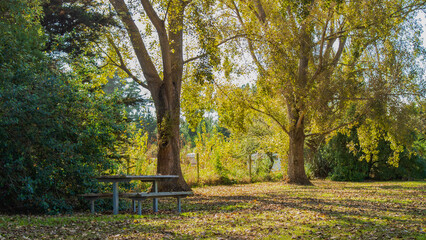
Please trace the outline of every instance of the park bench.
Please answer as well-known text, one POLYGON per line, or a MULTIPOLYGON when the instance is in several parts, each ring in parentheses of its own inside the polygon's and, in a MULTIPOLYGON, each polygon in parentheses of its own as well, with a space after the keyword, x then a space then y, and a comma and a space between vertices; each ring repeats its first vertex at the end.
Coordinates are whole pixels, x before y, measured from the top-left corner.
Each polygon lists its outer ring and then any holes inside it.
MULTIPOLYGON (((138 202, 138 214, 141 215, 142 208, 141 201, 147 199, 156 198, 173 197, 177 199, 177 211, 181 214, 181 199, 193 195, 193 192, 187 191, 182 192, 152 192, 144 193, 146 192, 140 193, 119 193, 119 197, 126 198, 130 199, 134 201, 133 203, 138 202)), ((91 213, 95 213, 94 203, 96 199, 105 198, 112 198, 114 193, 89 193, 85 194, 78 195, 90 201, 90 209, 91 213)), ((154 205, 154 212, 158 212, 158 205, 154 205)), ((134 213, 136 208, 135 204, 133 204, 134 213)))
POLYGON ((95 178, 99 181, 104 182, 113 182, 113 193, 91 193, 79 195, 86 199, 90 201, 90 209, 93 214, 95 212, 94 205, 95 200, 102 198, 113 198, 113 215, 118 214, 118 205, 119 197, 131 199, 133 203, 133 209, 136 213, 136 208, 135 201, 138 201, 139 205, 138 209, 139 214, 141 214, 141 201, 149 198, 153 198, 153 208, 154 212, 158 212, 158 198, 173 197, 177 199, 177 210, 180 214, 181 210, 181 198, 193 195, 192 191, 178 192, 157 192, 157 182, 162 181, 176 179, 179 177, 175 175, 162 175, 146 176, 142 175, 138 176, 124 175, 117 175, 113 176, 104 176, 95 178), (153 192, 133 193, 119 193, 118 188, 118 182, 128 182, 132 180, 149 181, 153 183, 153 192))

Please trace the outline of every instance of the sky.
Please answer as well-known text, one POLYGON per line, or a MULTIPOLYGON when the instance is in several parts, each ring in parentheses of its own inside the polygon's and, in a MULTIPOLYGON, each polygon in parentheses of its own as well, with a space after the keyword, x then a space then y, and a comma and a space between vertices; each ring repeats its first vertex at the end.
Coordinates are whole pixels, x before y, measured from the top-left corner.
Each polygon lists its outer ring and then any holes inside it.
MULTIPOLYGON (((422 11, 420 11, 417 16, 417 18, 419 18, 421 22, 422 30, 423 28, 422 37, 423 41, 423 45, 426 49, 426 13, 422 11)), ((149 95, 148 91, 145 89, 142 90, 145 95, 149 95)), ((419 63, 423 65, 423 67, 426 67, 426 63, 419 63)), ((138 25, 139 28, 142 29, 143 29, 143 27, 142 25, 138 25)), ((137 61, 132 64, 138 65, 137 61)), ((243 81, 245 85, 246 82, 247 81, 243 81)), ((256 77, 250 76, 254 78, 256 77)), ((425 71, 426 73, 426 68, 425 71)))
POLYGON ((422 35, 423 41, 423 46, 426 47, 426 16, 425 12, 420 12, 419 15, 419 17, 421 20, 422 27, 423 31, 422 35))

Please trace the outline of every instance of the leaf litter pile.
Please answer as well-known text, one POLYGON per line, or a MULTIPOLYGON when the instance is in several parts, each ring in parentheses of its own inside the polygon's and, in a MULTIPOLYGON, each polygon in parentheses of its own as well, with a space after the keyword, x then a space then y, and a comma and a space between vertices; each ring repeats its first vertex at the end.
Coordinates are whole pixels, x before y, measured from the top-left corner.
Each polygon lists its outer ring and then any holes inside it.
POLYGON ((175 212, 176 202, 172 199, 160 199, 160 213, 153 214, 150 201, 144 202, 144 211, 142 216, 123 211, 119 216, 113 216, 107 213, 93 215, 88 213, 54 216, 0 215, 0 240, 5 239, 370 239, 426 239, 426 207, 425 198, 426 182, 381 182, 349 183, 314 180, 314 186, 302 186, 288 185, 281 182, 274 182, 227 186, 217 186, 194 188, 195 196, 183 200, 183 213, 179 215, 175 212))

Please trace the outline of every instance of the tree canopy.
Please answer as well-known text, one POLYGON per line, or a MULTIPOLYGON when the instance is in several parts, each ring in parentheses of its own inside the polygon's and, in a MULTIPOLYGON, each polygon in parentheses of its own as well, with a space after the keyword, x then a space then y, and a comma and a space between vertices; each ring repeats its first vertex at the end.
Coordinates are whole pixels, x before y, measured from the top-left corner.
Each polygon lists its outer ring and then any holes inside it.
MULTIPOLYGON (((231 102, 226 115, 231 125, 245 124, 242 120, 250 115, 250 111, 265 115, 285 133, 289 136, 288 169, 289 182, 298 183, 309 183, 304 171, 304 146, 306 141, 313 141, 317 138, 360 123, 366 126, 359 128, 366 151, 372 140, 372 127, 375 125, 387 131, 387 138, 393 143, 394 149, 405 141, 409 141, 410 131, 421 128, 420 122, 415 120, 425 94, 423 71, 418 62, 424 59, 425 53, 421 43, 419 24, 415 17, 418 10, 426 8, 423 1, 370 1, 279 1, 235 1, 221 1, 224 21, 234 22, 231 29, 246 36, 246 53, 239 56, 243 58, 250 54, 258 72, 254 88, 230 88, 230 85, 221 87, 220 95, 231 102)), ((230 59, 235 59, 236 51, 231 51, 230 59)))

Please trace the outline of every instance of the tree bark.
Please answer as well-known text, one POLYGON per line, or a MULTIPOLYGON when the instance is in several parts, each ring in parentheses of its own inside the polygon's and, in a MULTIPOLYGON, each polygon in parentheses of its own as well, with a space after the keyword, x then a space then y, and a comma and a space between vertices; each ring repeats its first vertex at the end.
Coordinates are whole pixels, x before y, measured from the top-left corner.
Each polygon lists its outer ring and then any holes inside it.
POLYGON ((290 125, 288 133, 289 137, 289 148, 288 171, 288 182, 291 183, 305 185, 312 185, 308 178, 307 178, 304 166, 304 151, 305 135, 304 131, 305 109, 305 92, 308 81, 309 56, 311 48, 311 41, 308 28, 306 25, 302 25, 300 32, 300 50, 299 57, 298 76, 296 80, 296 84, 292 87, 293 91, 287 98, 288 116, 290 125))
POLYGON ((159 182, 158 189, 160 191, 190 191, 191 189, 185 181, 181 170, 180 159, 179 131, 180 115, 180 86, 179 89, 173 86, 168 86, 164 83, 155 91, 152 94, 156 108, 157 124, 158 133, 157 134, 158 145, 157 166, 157 174, 166 175, 178 175, 179 177, 178 181, 159 182))
POLYGON ((288 169, 288 183, 304 185, 312 185, 312 184, 307 177, 304 166, 304 143, 305 141, 304 126, 303 122, 298 124, 297 118, 293 118, 294 126, 290 129, 289 134, 289 146, 288 169))

